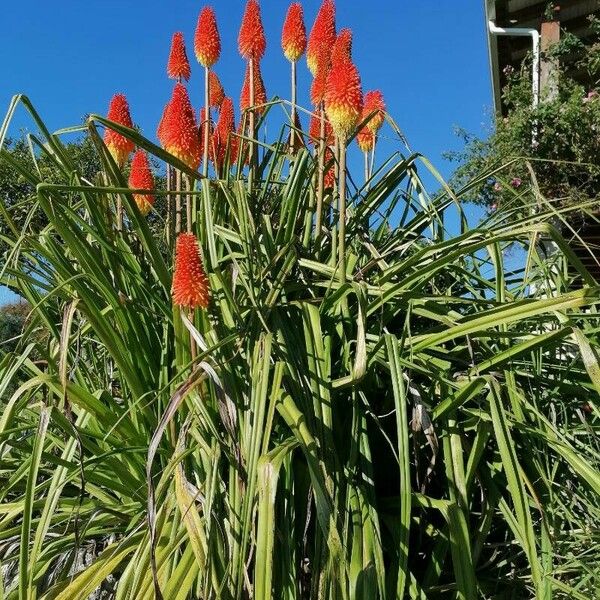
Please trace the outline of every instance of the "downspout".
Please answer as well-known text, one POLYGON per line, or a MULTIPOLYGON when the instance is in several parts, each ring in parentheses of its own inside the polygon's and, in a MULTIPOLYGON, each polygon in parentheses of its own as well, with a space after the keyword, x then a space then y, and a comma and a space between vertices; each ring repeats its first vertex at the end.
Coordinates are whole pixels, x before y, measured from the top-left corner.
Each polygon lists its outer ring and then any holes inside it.
POLYGON ((540 61, 540 34, 536 28, 510 28, 498 27, 492 20, 488 20, 488 27, 491 35, 498 36, 532 37, 532 43, 533 62, 532 69, 532 85, 533 105, 535 109, 539 105, 540 97, 539 81, 540 61))

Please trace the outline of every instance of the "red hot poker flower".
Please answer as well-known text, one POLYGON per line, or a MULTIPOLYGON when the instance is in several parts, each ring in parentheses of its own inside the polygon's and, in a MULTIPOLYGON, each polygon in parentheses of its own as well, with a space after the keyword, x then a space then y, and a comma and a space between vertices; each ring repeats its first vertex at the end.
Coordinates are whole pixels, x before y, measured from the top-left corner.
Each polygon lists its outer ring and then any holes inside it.
POLYGON ((297 2, 290 5, 287 13, 282 32, 282 36, 281 43, 284 54, 290 62, 297 62, 306 50, 307 41, 306 32, 303 15, 303 9, 301 4, 297 2))
POLYGON ((215 14, 212 7, 206 6, 201 11, 198 20, 195 35, 194 44, 195 54, 198 61, 203 67, 210 68, 219 60, 221 49, 221 42, 215 14))
POLYGON ((181 79, 188 81, 191 74, 190 64, 187 55, 183 35, 181 32, 177 32, 173 35, 170 53, 168 61, 167 70, 168 77, 180 81, 181 79))
POLYGON ((331 63, 336 64, 340 62, 352 61, 352 31, 347 28, 343 28, 339 33, 333 46, 331 53, 331 63))
POLYGON ((169 112, 170 106, 170 100, 165 105, 163 111, 157 130, 157 137, 160 142, 162 147, 164 148, 165 129, 166 121, 169 112))
MULTIPOLYGON (((375 140, 375 135, 368 127, 364 127, 357 133, 357 143, 361 151, 365 153, 370 151, 374 148, 375 140)), ((368 116, 363 114, 364 117, 368 116)))
MULTIPOLYGON (((233 101, 227 96, 222 103, 218 121, 212 137, 212 143, 214 150, 213 161, 217 170, 221 171, 223 167, 227 153, 227 148, 233 146, 233 141, 235 129, 235 122, 233 101)), ((231 148, 230 151, 230 163, 233 162, 231 155, 231 148)))
POLYGON ((383 124, 385 118, 386 106, 382 92, 378 90, 366 92, 364 100, 364 111, 363 118, 366 118, 375 113, 367 125, 373 134, 376 134, 383 124))
POLYGON ((238 46, 241 56, 247 60, 260 60, 264 55, 266 47, 266 41, 264 29, 261 18, 260 6, 257 0, 248 0, 239 32, 238 39, 238 46))
MULTIPOLYGON (((139 149, 135 153, 132 160, 130 174, 128 183, 131 189, 144 190, 154 190, 154 179, 147 155, 143 150, 139 149)), ((134 199, 142 215, 147 215, 155 201, 154 195, 138 194, 134 194, 134 199)))
POLYGON ((328 77, 324 101, 326 113, 335 133, 345 141, 359 122, 363 108, 363 97, 359 72, 353 62, 345 62, 332 66, 328 77))
POLYGON ((314 76, 317 70, 317 61, 319 49, 322 44, 331 48, 336 41, 335 6, 333 0, 324 0, 322 4, 315 20, 309 36, 307 50, 307 63, 309 69, 314 76))
MULTIPOLYGON (((124 136, 111 129, 107 128, 104 134, 104 141, 113 158, 119 167, 123 167, 127 161, 128 157, 135 148, 135 144, 124 136)), ((122 94, 116 94, 111 98, 107 119, 121 125, 131 128, 133 128, 133 125, 126 97, 122 94)))
POLYGON ((176 83, 163 126, 163 141, 165 149, 193 169, 198 168, 200 147, 198 136, 198 129, 194 110, 191 104, 186 88, 182 84, 176 83))
MULTIPOLYGON (((266 90, 260 69, 260 66, 257 62, 254 66, 254 105, 256 106, 255 111, 259 113, 264 112, 266 103, 268 102, 266 90)), ((248 63, 246 69, 245 76, 240 96, 240 108, 242 112, 250 108, 251 107, 250 96, 250 68, 248 63)))
POLYGON ((176 244, 175 265, 172 286, 172 298, 175 305, 192 309, 197 308, 208 308, 210 294, 208 278, 204 270, 196 237, 191 233, 182 233, 177 237, 176 244))
POLYGON ((330 57, 331 49, 325 45, 321 45, 317 54, 317 66, 315 76, 311 85, 310 95, 312 104, 318 106, 323 102, 330 68, 330 57))
POLYGON ((214 71, 209 71, 209 104, 211 108, 219 108, 225 96, 224 90, 222 85, 218 76, 214 71))

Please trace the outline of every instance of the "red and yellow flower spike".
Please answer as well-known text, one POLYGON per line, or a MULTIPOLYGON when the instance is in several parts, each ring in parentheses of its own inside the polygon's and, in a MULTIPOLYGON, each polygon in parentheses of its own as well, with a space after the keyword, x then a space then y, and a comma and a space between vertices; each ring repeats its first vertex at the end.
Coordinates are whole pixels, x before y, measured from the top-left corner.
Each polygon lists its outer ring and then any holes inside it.
POLYGON ((235 129, 235 119, 233 102, 231 98, 225 97, 222 103, 218 121, 212 137, 212 143, 214 151, 213 160, 216 170, 221 171, 223 167, 227 153, 228 145, 230 148, 230 163, 235 161, 235 157, 231 157, 231 148, 234 146, 233 141, 235 129))
POLYGON ((209 103, 211 108, 219 108, 225 96, 224 90, 222 85, 218 76, 212 69, 209 73, 209 103))
POLYGON ((194 110, 192 106, 186 89, 184 85, 176 83, 163 126, 163 144, 165 149, 193 169, 197 169, 200 159, 200 145, 198 137, 198 129, 194 110))
POLYGON ((192 309, 209 307, 210 291, 208 278, 204 270, 197 240, 193 233, 180 233, 176 240, 175 263, 172 286, 172 295, 173 303, 180 307, 192 309))
MULTIPOLYGON (((366 153, 374 149, 375 141, 375 135, 369 128, 365 126, 358 132, 357 137, 357 143, 359 147, 362 152, 366 153)), ((365 116, 363 112, 363 116, 365 116)))
POLYGON ((318 106, 323 102, 330 68, 330 48, 322 44, 317 54, 317 66, 315 76, 312 82, 310 92, 311 101, 314 106, 318 106))
POLYGON ((328 76, 325 97, 325 111, 335 133, 345 142, 359 122, 363 108, 363 96, 359 71, 351 61, 332 65, 328 76))
MULTIPOLYGON (((107 127, 104 134, 104 141, 110 153, 117 164, 121 168, 125 165, 130 155, 135 150, 135 144, 124 136, 107 127)), ((123 126, 133 128, 133 123, 130 114, 129 106, 126 97, 122 94, 115 94, 110 101, 107 119, 123 126)))
POLYGON ((317 64, 319 49, 323 44, 327 47, 331 48, 336 41, 335 6, 333 0, 324 0, 322 4, 315 20, 309 36, 307 50, 307 64, 310 71, 314 76, 317 70, 317 64))
MULTIPOLYGON (((149 191, 154 189, 154 179, 147 155, 143 150, 138 149, 133 156, 128 184, 131 189, 136 190, 147 190, 149 191)), ((133 196, 137 206, 142 215, 146 216, 151 209, 155 201, 155 195, 135 194, 133 196)))
MULTIPOLYGON (((268 101, 266 91, 259 64, 257 63, 254 67, 254 90, 255 108, 256 112, 261 113, 265 110, 265 105, 268 101)), ((248 64, 246 68, 245 76, 240 96, 240 109, 242 112, 251 108, 250 97, 250 69, 248 64)))
POLYGON ((373 90, 365 93, 364 104, 364 109, 363 118, 365 119, 373 114, 373 116, 367 124, 368 129, 375 135, 383 125, 385 117, 386 107, 382 92, 378 90, 373 90))
POLYGON ((173 36, 167 67, 167 73, 169 78, 179 81, 183 80, 188 81, 191 75, 191 71, 189 61, 187 55, 183 34, 180 32, 176 32, 173 36))
POLYGON ((199 63, 206 68, 210 68, 219 60, 221 49, 221 42, 215 14, 212 7, 206 6, 201 11, 199 16, 195 33, 194 44, 195 55, 199 63))
POLYGON ((244 59, 258 61, 263 58, 266 48, 266 39, 260 11, 260 6, 257 0, 248 0, 243 17, 238 37, 238 46, 240 54, 244 59))
POLYGON ((163 111, 157 130, 157 137, 162 147, 164 148, 165 129, 167 117, 168 117, 170 105, 170 100, 165 105, 163 111))
POLYGON ((287 13, 282 32, 281 44, 285 56, 291 62, 297 62, 306 51, 307 41, 306 30, 304 22, 303 9, 301 4, 297 2, 290 5, 287 13))
POLYGON ((351 30, 347 28, 343 28, 339 33, 331 51, 331 64, 336 64, 340 62, 352 61, 352 47, 353 35, 351 30))

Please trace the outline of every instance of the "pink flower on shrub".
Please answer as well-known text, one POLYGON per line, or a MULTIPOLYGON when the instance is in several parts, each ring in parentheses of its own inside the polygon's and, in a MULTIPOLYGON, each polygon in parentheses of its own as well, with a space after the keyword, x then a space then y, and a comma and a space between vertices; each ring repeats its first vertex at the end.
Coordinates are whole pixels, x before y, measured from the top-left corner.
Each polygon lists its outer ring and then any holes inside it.
POLYGON ((522 181, 520 178, 516 177, 512 179, 510 184, 515 189, 520 187, 522 183, 522 181))

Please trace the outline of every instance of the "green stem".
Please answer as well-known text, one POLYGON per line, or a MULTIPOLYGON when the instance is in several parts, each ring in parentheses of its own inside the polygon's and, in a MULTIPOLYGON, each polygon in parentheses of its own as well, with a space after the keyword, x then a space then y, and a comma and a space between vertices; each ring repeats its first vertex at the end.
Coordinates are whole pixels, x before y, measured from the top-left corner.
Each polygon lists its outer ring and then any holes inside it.
POLYGON ((339 148, 339 183, 338 187, 339 193, 339 214, 338 229, 339 237, 338 246, 339 266, 341 270, 341 282, 343 285, 346 281, 346 245, 345 241, 346 229, 346 143, 342 138, 338 138, 339 148))
POLYGON ((248 188, 250 192, 253 186, 255 173, 255 144, 254 142, 256 134, 255 127, 255 111, 254 113, 255 99, 254 72, 255 67, 254 63, 254 59, 250 59, 249 64, 249 95, 250 99, 249 124, 249 135, 250 139, 249 150, 249 167, 248 188))
POLYGON ((320 117, 320 130, 319 139, 318 162, 317 202, 316 207, 315 239, 319 239, 321 234, 322 224, 323 201, 324 191, 324 169, 325 147, 325 114, 322 105, 318 108, 320 117))
POLYGON ((204 136, 203 163, 203 173, 204 177, 208 177, 208 161, 210 137, 209 138, 210 130, 210 85, 209 68, 205 66, 205 113, 204 136))

